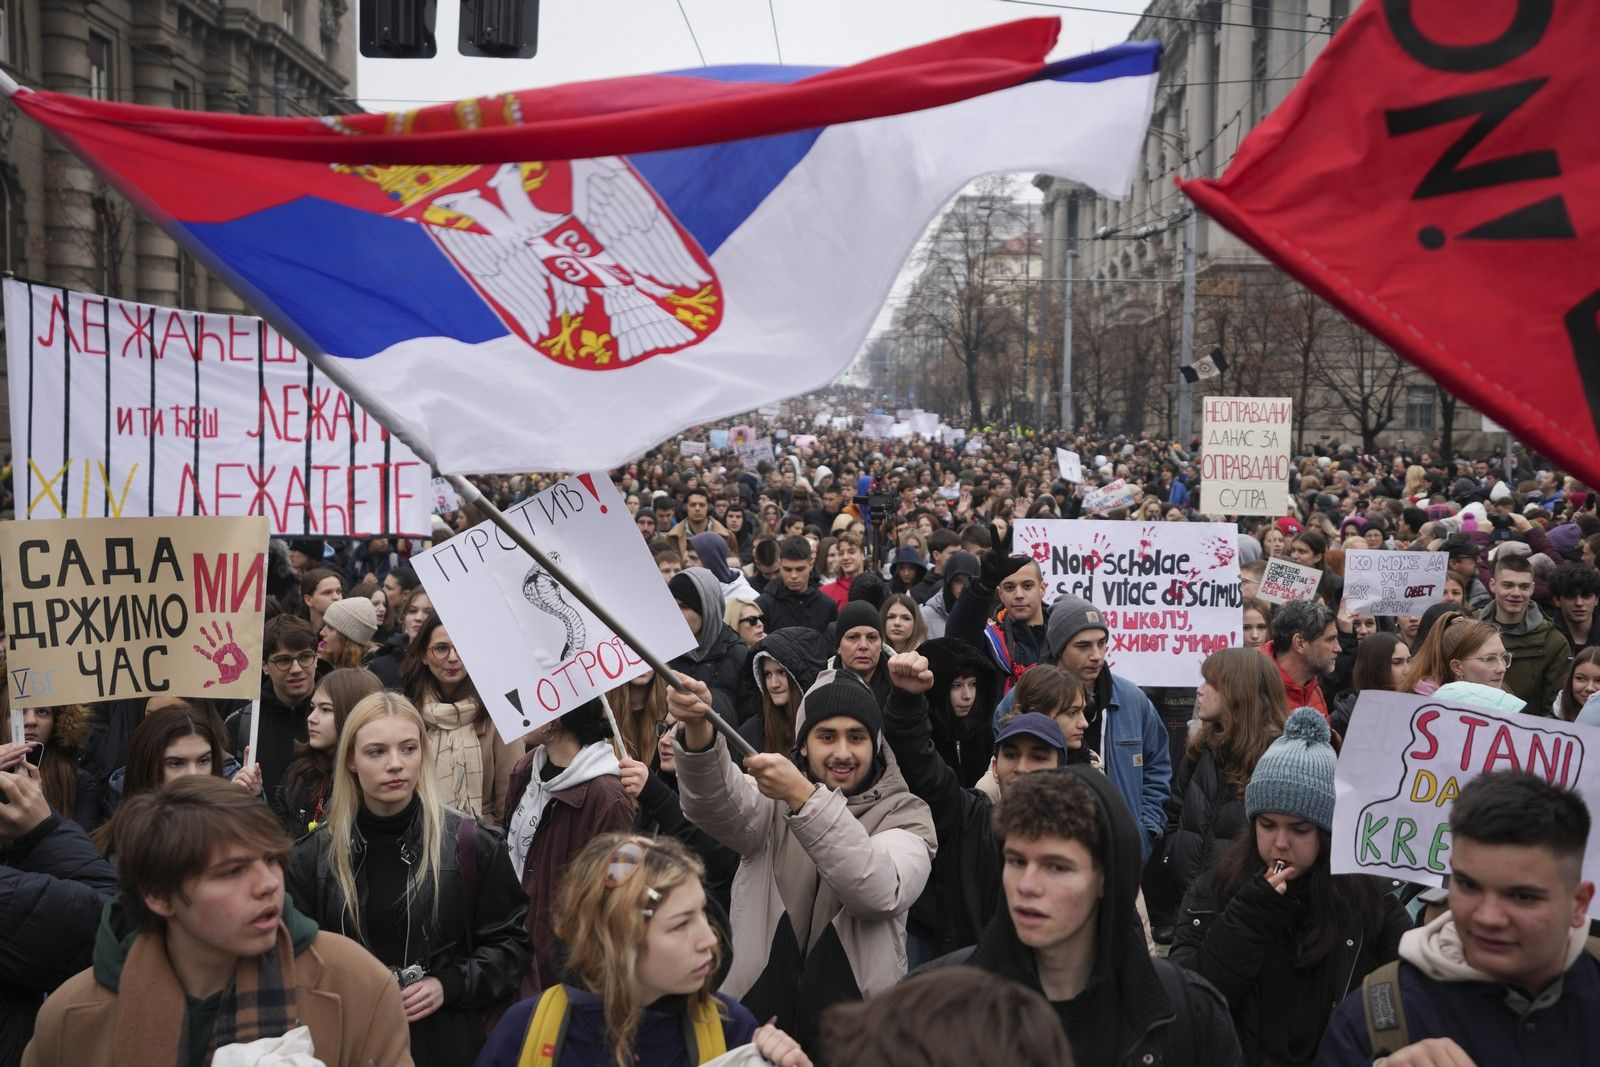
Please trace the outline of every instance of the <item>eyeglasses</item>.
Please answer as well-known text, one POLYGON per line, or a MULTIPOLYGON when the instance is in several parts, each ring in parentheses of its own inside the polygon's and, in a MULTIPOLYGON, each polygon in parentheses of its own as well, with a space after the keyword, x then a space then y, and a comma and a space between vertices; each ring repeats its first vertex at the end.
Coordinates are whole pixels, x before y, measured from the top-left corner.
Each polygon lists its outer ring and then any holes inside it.
POLYGON ((1473 657, 1473 659, 1486 665, 1491 667, 1497 664, 1508 668, 1513 664, 1514 660, 1513 656, 1508 653, 1503 653, 1499 654, 1489 654, 1473 657))
POLYGON ((271 667, 277 670, 287 670, 296 665, 303 668, 309 668, 317 662, 317 654, 315 650, 307 650, 294 655, 284 654, 269 657, 265 662, 271 667))
POLYGON ((457 651, 455 646, 451 643, 439 642, 428 646, 427 652, 438 659, 445 659, 457 651))
POLYGON ((669 718, 662 718, 655 723, 655 733, 658 738, 667 734, 675 724, 669 718))
POLYGON ((738 620, 740 625, 764 625, 766 617, 762 614, 742 617, 738 620))
MULTIPOLYGON (((633 836, 620 841, 607 859, 604 877, 605 888, 614 889, 626 882, 639 870, 649 852, 655 848, 655 842, 649 838, 641 836, 633 836)), ((646 885, 645 894, 649 905, 641 910, 646 919, 654 916, 654 905, 659 904, 662 898, 661 892, 646 885)))

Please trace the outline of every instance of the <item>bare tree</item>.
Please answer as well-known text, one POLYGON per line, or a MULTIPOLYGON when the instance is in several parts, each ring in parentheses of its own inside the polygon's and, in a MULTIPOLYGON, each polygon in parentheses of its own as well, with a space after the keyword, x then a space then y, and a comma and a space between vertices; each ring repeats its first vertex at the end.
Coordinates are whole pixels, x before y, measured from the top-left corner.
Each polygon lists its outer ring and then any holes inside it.
POLYGON ((1375 452, 1377 436, 1390 426, 1400 414, 1408 386, 1414 382, 1412 369, 1378 344, 1367 332, 1340 317, 1336 333, 1342 343, 1318 360, 1312 372, 1315 379, 1340 406, 1341 423, 1347 431, 1361 437, 1363 451, 1375 452))
POLYGON ((969 416, 974 426, 983 423, 982 368, 1008 348, 1020 326, 1012 271, 1000 246, 1026 229, 1027 219, 1014 200, 1015 182, 1007 176, 979 182, 974 191, 959 197, 943 216, 919 256, 921 269, 908 297, 906 320, 915 331, 933 334, 964 371, 969 416))

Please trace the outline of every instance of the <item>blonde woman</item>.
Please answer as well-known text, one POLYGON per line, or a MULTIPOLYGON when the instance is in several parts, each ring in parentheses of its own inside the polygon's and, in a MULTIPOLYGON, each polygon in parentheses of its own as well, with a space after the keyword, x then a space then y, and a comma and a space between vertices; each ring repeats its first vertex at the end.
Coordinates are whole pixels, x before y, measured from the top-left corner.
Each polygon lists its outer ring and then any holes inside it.
POLYGON ((555 930, 569 951, 565 971, 568 980, 512 1007, 495 1029, 477 1062, 478 1067, 517 1067, 523 1063, 555 1067, 659 1067, 707 1062, 729 1049, 753 1043, 765 1061, 785 1067, 809 1067, 809 1061, 794 1041, 771 1025, 758 1028, 750 1012, 732 998, 715 992, 724 951, 721 936, 708 920, 701 862, 674 839, 612 833, 591 839, 567 867, 553 910, 555 930))
POLYGON ((410 1032, 412 1057, 418 1067, 469 1063, 482 1044, 488 1013, 507 1003, 523 979, 530 961, 530 942, 524 926, 527 905, 499 835, 444 805, 429 769, 429 741, 421 713, 403 696, 385 690, 363 698, 348 715, 336 749, 330 806, 325 823, 295 846, 285 878, 296 908, 320 927, 356 939, 389 968, 399 986, 410 1032))

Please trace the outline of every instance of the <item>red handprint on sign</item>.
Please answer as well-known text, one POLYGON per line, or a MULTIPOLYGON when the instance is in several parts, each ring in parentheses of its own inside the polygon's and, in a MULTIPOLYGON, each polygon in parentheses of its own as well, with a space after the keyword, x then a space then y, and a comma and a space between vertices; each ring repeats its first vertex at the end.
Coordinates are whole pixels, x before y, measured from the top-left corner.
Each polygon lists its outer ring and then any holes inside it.
POLYGON ((1092 573, 1097 570, 1103 561, 1105 553, 1109 551, 1111 546, 1109 536, 1101 533, 1096 533, 1092 536, 1090 550, 1085 559, 1084 564, 1087 570, 1092 573))
POLYGON ((1156 527, 1152 525, 1147 525, 1142 528, 1139 543, 1139 560, 1148 559, 1156 537, 1156 527))
POLYGON ((197 644, 193 646, 194 650, 217 667, 219 674, 218 679, 205 681, 204 688, 219 684, 230 684, 242 677, 249 665, 247 653, 236 643, 231 621, 226 623, 226 641, 223 637, 222 623, 213 623, 209 632, 203 623, 199 632, 209 645, 209 650, 197 644))

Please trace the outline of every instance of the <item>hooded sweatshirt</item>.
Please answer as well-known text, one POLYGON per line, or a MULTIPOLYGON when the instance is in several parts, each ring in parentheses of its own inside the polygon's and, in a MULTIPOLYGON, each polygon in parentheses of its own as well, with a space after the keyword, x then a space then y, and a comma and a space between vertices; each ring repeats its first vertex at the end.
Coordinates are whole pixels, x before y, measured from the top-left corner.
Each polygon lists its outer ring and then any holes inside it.
POLYGON ((1000 679, 989 658, 973 646, 953 638, 942 638, 925 642, 917 651, 928 659, 934 678, 933 688, 926 694, 935 750, 956 773, 962 787, 972 787, 987 772, 993 752, 994 733, 990 726, 991 716, 1000 696, 1000 679), (951 705, 951 687, 958 676, 969 671, 975 675, 976 697, 971 710, 965 717, 957 717, 951 705))
POLYGON ((697 567, 680 571, 668 584, 674 596, 687 600, 691 595, 696 603, 689 603, 700 615, 700 626, 695 634, 696 646, 670 662, 669 666, 704 683, 713 690, 713 704, 720 715, 737 721, 748 716, 748 697, 740 698, 740 682, 748 656, 748 648, 723 620, 725 605, 721 585, 709 570, 697 567))
MULTIPOLYGON (((790 709, 797 709, 802 695, 810 689, 826 662, 827 652, 822 634, 805 627, 790 627, 771 632, 753 648, 750 658, 750 672, 758 693, 764 692, 763 677, 765 662, 776 662, 789 675, 790 709)), ((756 715, 740 724, 738 732, 759 751, 766 751, 764 715, 756 715)))
POLYGON ((788 589, 780 576, 772 580, 757 600, 757 604, 767 618, 766 629, 770 633, 777 629, 804 626, 823 633, 836 618, 840 607, 832 598, 821 592, 820 578, 813 572, 804 591, 796 593, 788 589))
MULTIPOLYGON (((891 754, 880 743, 874 758, 875 774, 851 796, 822 786, 794 813, 785 802, 766 798, 732 759, 720 734, 709 750, 686 751, 679 734, 674 747, 683 814, 742 856, 731 897, 732 966, 721 988, 763 1019, 776 1015, 780 1027, 808 1047, 813 1043, 820 1010, 834 1002, 869 996, 897 982, 906 972, 905 916, 929 878, 936 837, 928 807, 909 792, 891 754)), ((812 689, 834 682, 834 671, 822 671, 812 689)), ((804 700, 796 721, 805 722, 804 700)))
MULTIPOLYGON (((1242 1062, 1238 1042, 1225 1002, 1209 983, 1167 961, 1149 956, 1135 909, 1142 865, 1141 834, 1117 788, 1102 774, 1081 766, 1070 766, 1056 773, 1076 774, 1097 794, 1102 845, 1100 866, 1104 880, 1096 917, 1096 947, 1090 982, 1075 999, 1053 1003, 1071 1044, 1078 1067, 1103 1067, 1146 1064, 1236 1065, 1242 1062), (1178 1011, 1188 1012, 1189 1026, 1175 1026, 1178 1011), (1177 1044, 1180 1035, 1188 1041, 1186 1047, 1177 1044)), ((928 966, 969 964, 1001 975, 1043 993, 1036 956, 1018 937, 1008 909, 1003 900, 975 949, 953 954, 928 966)))
POLYGON ((957 575, 966 575, 969 583, 978 576, 980 564, 976 556, 956 549, 946 557, 942 585, 922 603, 922 612, 928 631, 929 638, 939 638, 944 636, 950 613, 955 605, 956 597, 953 593, 950 580, 957 575))

